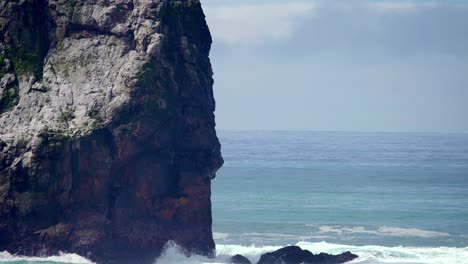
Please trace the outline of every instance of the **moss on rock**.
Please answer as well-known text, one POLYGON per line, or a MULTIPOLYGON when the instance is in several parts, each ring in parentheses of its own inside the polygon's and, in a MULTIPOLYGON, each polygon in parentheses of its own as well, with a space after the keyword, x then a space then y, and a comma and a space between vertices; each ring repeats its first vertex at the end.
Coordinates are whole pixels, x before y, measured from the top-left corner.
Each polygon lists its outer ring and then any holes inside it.
POLYGON ((40 55, 33 53, 24 51, 22 48, 18 48, 10 47, 7 51, 13 63, 16 74, 20 76, 28 74, 31 74, 35 76, 37 80, 42 79, 43 65, 43 59, 40 55))
POLYGON ((38 81, 42 79, 42 75, 44 59, 48 51, 50 41, 49 40, 48 29, 49 25, 46 21, 48 16, 47 5, 46 1, 40 0, 31 0, 23 2, 17 3, 17 8, 11 14, 11 20, 7 27, 1 32, 5 39, 6 48, 5 56, 10 59, 13 64, 15 73, 20 76, 25 75, 34 75, 38 81))
POLYGON ((3 93, 3 95, 0 99, 0 114, 1 114, 9 110, 18 104, 19 98, 19 89, 18 85, 14 85, 14 86, 10 88, 5 90, 3 93))

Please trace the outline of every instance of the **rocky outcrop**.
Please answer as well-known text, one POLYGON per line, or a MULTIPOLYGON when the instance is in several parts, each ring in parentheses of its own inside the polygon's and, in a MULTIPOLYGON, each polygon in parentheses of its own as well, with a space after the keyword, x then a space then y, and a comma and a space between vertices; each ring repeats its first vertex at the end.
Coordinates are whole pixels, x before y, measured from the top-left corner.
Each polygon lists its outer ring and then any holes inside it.
POLYGON ((229 263, 236 264, 251 264, 250 260, 245 257, 241 255, 237 254, 238 255, 235 255, 229 259, 229 263))
POLYGON ((297 246, 288 246, 273 252, 264 254, 261 257, 258 264, 338 264, 348 262, 359 257, 349 252, 345 252, 338 255, 332 255, 324 253, 314 254, 307 250, 303 250, 297 246))
POLYGON ((151 263, 169 239, 192 252, 205 255, 213 254, 214 244, 211 231, 210 181, 223 163, 215 130, 212 70, 208 56, 211 44, 211 38, 200 3, 195 0, 0 0, 0 250, 25 255, 50 255, 61 251, 78 253, 100 263, 151 263))

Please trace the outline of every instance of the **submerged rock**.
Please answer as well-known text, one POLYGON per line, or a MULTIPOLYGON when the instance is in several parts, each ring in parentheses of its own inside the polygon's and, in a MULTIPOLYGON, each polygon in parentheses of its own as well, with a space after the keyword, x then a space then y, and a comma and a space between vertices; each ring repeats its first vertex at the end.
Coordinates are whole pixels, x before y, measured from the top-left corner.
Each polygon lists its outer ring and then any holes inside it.
POLYGON ((61 251, 79 254, 101 263, 150 263, 170 239, 189 251, 208 256, 213 254, 214 246, 211 229, 210 182, 223 162, 215 129, 212 70, 208 56, 211 44, 211 38, 199 0, 36 0, 20 1, 0 0, 0 250, 25 255, 51 255, 61 251))
POLYGON ((251 264, 251 262, 245 257, 241 255, 238 254, 230 258, 229 263, 236 264, 251 264))
POLYGON ((273 252, 264 254, 261 257, 258 264, 318 264, 335 264, 344 263, 352 260, 358 257, 350 252, 345 252, 341 254, 337 255, 333 255, 322 253, 316 255, 307 250, 303 250, 297 246, 288 246, 273 252))

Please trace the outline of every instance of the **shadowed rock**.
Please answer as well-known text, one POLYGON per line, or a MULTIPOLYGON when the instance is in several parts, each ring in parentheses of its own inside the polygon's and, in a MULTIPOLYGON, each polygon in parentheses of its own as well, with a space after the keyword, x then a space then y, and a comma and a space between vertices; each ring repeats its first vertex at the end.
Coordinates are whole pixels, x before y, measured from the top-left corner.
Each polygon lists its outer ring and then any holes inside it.
POLYGON ((245 257, 241 255, 238 254, 230 258, 229 263, 236 264, 251 264, 251 262, 245 257))
POLYGON ((353 254, 349 252, 345 252, 341 254, 337 255, 333 255, 322 253, 316 255, 307 250, 303 250, 297 246, 288 246, 273 252, 264 254, 261 257, 258 264, 318 264, 335 264, 344 263, 353 260, 359 256, 353 254))

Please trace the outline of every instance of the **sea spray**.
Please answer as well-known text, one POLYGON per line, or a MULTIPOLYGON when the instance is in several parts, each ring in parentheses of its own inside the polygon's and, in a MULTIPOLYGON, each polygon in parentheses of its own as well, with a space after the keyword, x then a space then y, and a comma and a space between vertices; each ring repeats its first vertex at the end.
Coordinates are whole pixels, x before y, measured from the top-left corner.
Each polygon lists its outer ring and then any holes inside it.
MULTIPOLYGON (((463 248, 437 247, 405 247, 401 246, 395 247, 387 247, 371 245, 360 246, 328 243, 326 242, 300 242, 295 245, 317 254, 322 252, 332 254, 339 254, 346 251, 350 251, 360 257, 350 263, 376 264, 381 263, 406 263, 429 264, 439 264, 443 263, 458 264, 468 264, 468 247, 463 248)), ((188 264, 221 263, 226 263, 230 256, 240 254, 246 257, 253 263, 257 262, 262 254, 275 251, 283 246, 261 246, 251 245, 249 246, 237 245, 217 244, 217 255, 215 259, 210 259, 203 257, 194 255, 187 257, 179 247, 175 245, 168 248, 164 254, 157 262, 159 264, 177 264, 175 263, 188 264)))
POLYGON ((5 252, 0 252, 0 263, 24 263, 22 262, 31 263, 49 263, 84 264, 96 264, 91 261, 81 256, 76 254, 72 254, 60 253, 59 255, 46 257, 29 257, 14 255, 8 252, 4 251, 5 252))
MULTIPOLYGON (((443 263, 458 264, 468 264, 468 247, 462 248, 436 247, 435 248, 429 247, 387 247, 370 245, 362 246, 335 244, 324 242, 300 242, 295 245, 317 254, 322 252, 332 254, 338 254, 349 250, 360 257, 350 263, 364 263, 368 264, 373 263, 407 263, 430 264, 439 264, 443 263)), ((259 259, 262 254, 276 250, 281 247, 263 246, 259 246, 221 245, 217 245, 218 254, 232 255, 237 254, 241 254, 247 257, 254 263, 259 259)))
MULTIPOLYGON (((162 255, 156 260, 155 264, 195 264, 214 263, 218 262, 213 262, 213 260, 206 257, 194 254, 190 254, 185 250, 172 241, 169 241, 164 247, 162 255)), ((224 261, 219 263, 224 263, 224 261)))
MULTIPOLYGON (((303 249, 306 249, 316 254, 322 252, 332 254, 338 254, 346 251, 350 251, 355 254, 359 255, 359 258, 349 263, 377 264, 382 263, 391 263, 396 264, 400 263, 435 264, 468 264, 468 247, 463 248, 445 247, 389 247, 370 245, 360 246, 352 245, 336 244, 324 242, 300 242, 295 244, 303 249)), ((168 243, 161 257, 156 260, 154 264, 223 264, 228 263, 229 257, 238 254, 246 256, 252 263, 256 263, 262 254, 274 251, 280 248, 280 246, 260 246, 252 245, 248 246, 238 245, 217 244, 217 256, 213 259, 193 254, 189 256, 178 246, 174 243, 168 243)), ((6 252, 0 252, 0 263, 5 264, 20 263, 49 263, 84 264, 93 264, 92 262, 76 254, 60 254, 59 256, 43 257, 27 257, 15 256, 6 252)))

